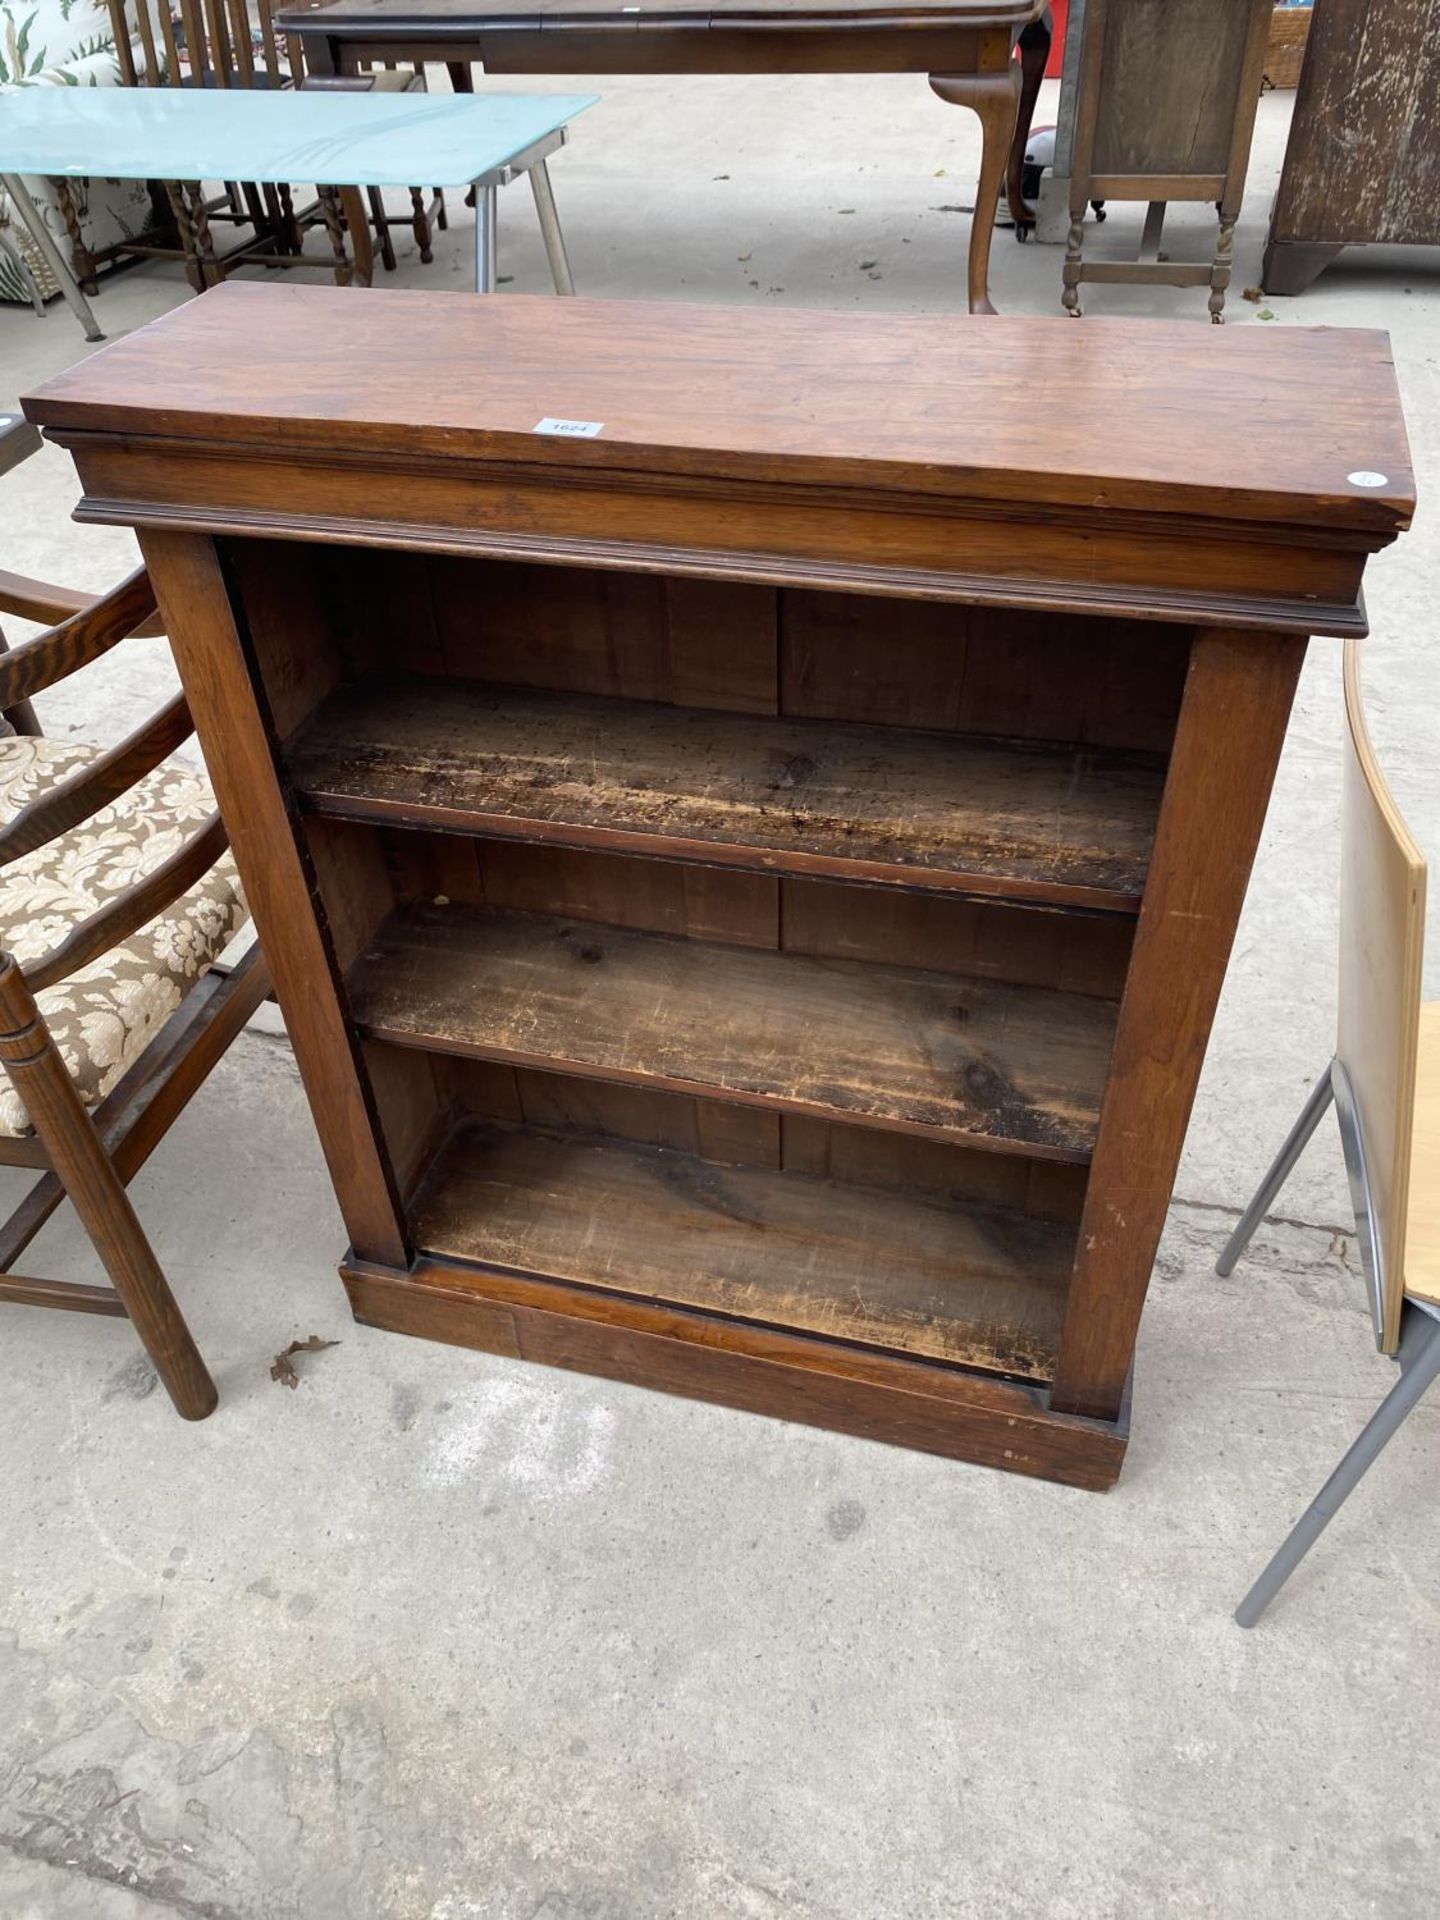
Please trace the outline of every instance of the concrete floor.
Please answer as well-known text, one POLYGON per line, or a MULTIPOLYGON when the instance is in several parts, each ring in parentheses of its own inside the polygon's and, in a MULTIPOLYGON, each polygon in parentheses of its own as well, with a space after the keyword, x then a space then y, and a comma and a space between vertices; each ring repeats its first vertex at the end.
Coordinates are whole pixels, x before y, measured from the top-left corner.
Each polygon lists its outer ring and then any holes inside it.
MULTIPOLYGON (((1224 1232, 1330 1050, 1339 739, 1338 643, 1317 642, 1307 670, 1139 1345, 1132 1448, 1120 1487, 1103 1498, 354 1327, 334 1272, 343 1237, 287 1046, 273 1031, 246 1035, 135 1186, 135 1197, 221 1387, 220 1412, 197 1429, 176 1420, 123 1325, 7 1311, 0 1418, 0 1914, 98 1920, 168 1915, 311 1920, 781 1920, 1152 1920, 1156 1916, 1428 1918, 1436 1912, 1440 1520, 1433 1471, 1440 1407, 1423 1408, 1257 1633, 1234 1628, 1231 1606, 1394 1376, 1371 1346, 1337 1148, 1318 1141, 1252 1260, 1229 1282, 1210 1271, 1224 1232), (309 1360, 293 1394, 267 1377, 272 1355, 312 1331, 341 1343, 309 1360)), ((977 145, 974 124, 913 81, 611 82, 554 173, 583 292, 890 310, 957 307, 977 145)), ((1440 293, 1429 258, 1344 261, 1300 301, 1249 304, 1290 108, 1288 95, 1263 100, 1230 323, 1382 325, 1392 329, 1424 498, 1440 478, 1440 293)), ((1370 698, 1382 756, 1421 843, 1440 850, 1439 704, 1430 656, 1440 537, 1426 512, 1416 530, 1370 568, 1370 698)), ((66 456, 52 449, 0 488, 4 564, 101 587, 130 564, 128 535, 66 524, 76 490, 66 456)), ((135 643, 43 706, 52 730, 117 736, 164 680, 161 647, 135 643)), ((0 405, 81 353, 79 333, 59 307, 45 320, 0 308, 0 405)), ((1058 312, 1059 253, 996 236, 994 287, 1002 308, 1058 312)), ((109 284, 98 309, 115 335, 185 297, 174 270, 158 267, 109 284)), ((513 188, 502 206, 503 268, 518 289, 546 284, 528 196, 513 188)), ((1203 295, 1094 289, 1087 326, 1111 311, 1203 314, 1203 295)), ((430 270, 406 257, 400 284, 463 288, 470 270, 465 234, 451 233, 430 270)), ((91 1275, 94 1259, 63 1219, 41 1240, 34 1270, 91 1275)), ((1137 209, 1117 210, 1102 239, 1116 249, 1139 231, 1137 209)))

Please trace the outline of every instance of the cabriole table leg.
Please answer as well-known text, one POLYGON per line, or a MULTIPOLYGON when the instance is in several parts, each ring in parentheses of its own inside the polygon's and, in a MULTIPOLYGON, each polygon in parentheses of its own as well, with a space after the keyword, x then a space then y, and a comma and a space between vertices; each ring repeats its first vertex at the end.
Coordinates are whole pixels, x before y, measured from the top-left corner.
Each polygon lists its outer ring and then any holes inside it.
POLYGON ((972 220, 968 260, 968 304, 970 312, 992 314, 996 311, 989 297, 988 282, 990 252, 1000 195, 1006 179, 1018 119, 1023 77, 1019 66, 1007 53, 1003 70, 964 75, 930 76, 931 89, 949 103, 971 108, 981 121, 983 145, 981 170, 972 220))

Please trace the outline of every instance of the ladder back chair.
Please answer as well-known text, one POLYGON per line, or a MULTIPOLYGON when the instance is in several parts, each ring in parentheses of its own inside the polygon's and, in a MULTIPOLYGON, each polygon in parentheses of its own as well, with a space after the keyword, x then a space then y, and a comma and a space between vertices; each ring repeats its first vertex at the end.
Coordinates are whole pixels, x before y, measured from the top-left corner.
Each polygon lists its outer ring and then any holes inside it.
MULTIPOLYGON (((248 917, 223 830, 204 776, 171 757, 194 730, 183 695, 176 695, 129 737, 111 748, 41 736, 30 699, 132 637, 160 632, 149 577, 140 569, 110 593, 95 598, 0 570, 0 612, 47 625, 46 631, 11 648, 0 635, 0 709, 9 728, 0 739, 0 1163, 42 1175, 0 1229, 0 1301, 130 1318, 180 1414, 198 1420, 214 1409, 216 1391, 124 1189, 270 989, 263 955, 253 944, 232 971, 216 962, 248 917), (62 1200, 69 1197, 113 1285, 108 1287, 25 1277, 15 1265, 62 1200)), ((0 474, 33 451, 39 440, 27 423, 0 416, 0 474)))
POLYGON ((1216 1266, 1219 1274, 1229 1275, 1331 1104, 1336 1110, 1377 1346, 1400 1364, 1400 1378, 1241 1604, 1236 1616, 1241 1626, 1252 1626, 1440 1371, 1440 1002, 1422 1004, 1421 980, 1427 868, 1380 770, 1365 720, 1359 674, 1359 645, 1347 642, 1344 665, 1346 722, 1336 1050, 1216 1266))

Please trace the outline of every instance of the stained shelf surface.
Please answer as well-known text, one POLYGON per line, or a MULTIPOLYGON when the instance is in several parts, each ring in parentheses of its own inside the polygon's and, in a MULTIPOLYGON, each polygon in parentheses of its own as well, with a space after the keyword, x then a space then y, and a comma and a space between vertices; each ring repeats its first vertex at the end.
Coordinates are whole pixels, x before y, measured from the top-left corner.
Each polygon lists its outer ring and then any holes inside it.
POLYGON ((793 873, 1135 912, 1143 889, 1164 778, 1155 757, 1084 748, 995 741, 962 735, 731 713, 585 695, 533 692, 446 679, 405 678, 363 682, 332 697, 290 746, 290 769, 309 806, 330 814, 793 873))
POLYGON ((1052 1374, 1074 1246, 1074 1228, 1030 1215, 842 1184, 787 1172, 717 1165, 676 1151, 480 1122, 461 1129, 439 1154, 411 1209, 415 1244, 428 1253, 883 1349, 1042 1381, 1052 1374))
POLYGON ((914 969, 705 942, 552 917, 449 905, 408 909, 392 915, 351 970, 347 988, 353 1017, 366 1035, 400 1044, 760 1105, 1058 1159, 1084 1161, 1092 1147, 1116 1019, 1115 1003, 1094 997, 914 969))

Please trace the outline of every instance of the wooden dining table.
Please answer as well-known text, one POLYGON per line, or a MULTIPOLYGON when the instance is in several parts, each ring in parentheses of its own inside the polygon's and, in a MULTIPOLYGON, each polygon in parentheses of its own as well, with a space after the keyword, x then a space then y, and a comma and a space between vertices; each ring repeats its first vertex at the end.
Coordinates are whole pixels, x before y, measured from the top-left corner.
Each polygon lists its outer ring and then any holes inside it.
POLYGON ((994 312, 988 290, 990 243, 1002 189, 1017 225, 1033 219, 1021 195, 1021 162, 1051 39, 1044 0, 647 0, 632 6, 612 0, 298 0, 275 14, 276 29, 299 37, 311 74, 342 74, 379 64, 446 63, 456 90, 471 90, 473 63, 494 75, 923 73, 940 99, 972 109, 981 121, 983 150, 968 253, 968 302, 971 312, 994 312))

